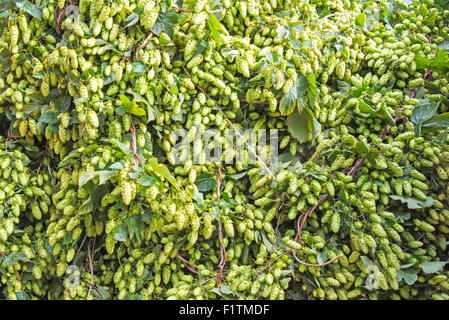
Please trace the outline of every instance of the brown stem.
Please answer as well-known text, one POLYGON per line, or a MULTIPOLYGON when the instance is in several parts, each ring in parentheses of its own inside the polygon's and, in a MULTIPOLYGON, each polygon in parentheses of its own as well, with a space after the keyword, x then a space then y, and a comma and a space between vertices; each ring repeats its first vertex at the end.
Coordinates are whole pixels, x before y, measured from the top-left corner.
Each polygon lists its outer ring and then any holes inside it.
POLYGON ((83 239, 80 246, 77 251, 74 257, 74 259, 76 258, 84 244, 85 241, 87 237, 87 234, 86 234, 83 239))
POLYGON ((88 255, 90 271, 91 275, 91 279, 89 289, 87 295, 88 296, 89 296, 92 288, 93 288, 94 284, 93 265, 92 263, 91 248, 91 243, 92 245, 92 250, 94 250, 95 243, 95 239, 94 237, 93 242, 90 241, 88 245, 88 255))
POLYGON ((57 3, 54 11, 56 28, 58 35, 61 35, 61 21, 64 19, 67 7, 70 5, 71 5, 71 1, 67 3, 59 15, 58 17, 59 5, 58 7, 57 3))
POLYGON ((142 54, 143 49, 148 43, 152 37, 153 35, 153 33, 149 33, 147 37, 143 40, 139 46, 138 50, 136 50, 136 60, 140 60, 140 58, 142 54))
POLYGON ((177 257, 178 258, 181 260, 188 270, 195 274, 198 274, 198 272, 191 267, 190 266, 187 260, 185 260, 178 252, 177 257))
POLYGON ((7 135, 8 139, 14 139, 21 138, 21 136, 14 136, 12 133, 12 124, 11 124, 8 129, 8 133, 7 135))
POLYGON ((132 152, 133 152, 137 167, 138 166, 139 166, 140 162, 139 155, 138 157, 137 150, 137 146, 136 139, 137 141, 136 134, 136 129, 134 124, 132 120, 132 116, 130 116, 131 121, 131 125, 132 143, 132 152))
POLYGON ((297 233, 295 237, 295 241, 301 240, 301 232, 304 226, 306 220, 309 214, 315 210, 318 206, 328 199, 328 194, 323 194, 318 200, 316 205, 310 208, 303 214, 298 218, 297 225, 297 233), (299 220, 300 222, 301 217, 303 217, 301 224, 300 226, 299 224, 299 220))
MULTIPOLYGON (((220 220, 218 223, 218 237, 220 245, 221 259, 219 265, 219 271, 218 276, 221 280, 223 278, 223 274, 224 268, 226 261, 226 250, 223 243, 222 223, 220 220)), ((219 167, 216 169, 218 170, 217 185, 217 201, 220 197, 221 187, 222 181, 222 177, 221 168, 219 167)))
POLYGON ((350 176, 354 177, 355 173, 357 170, 363 163, 365 159, 365 157, 358 159, 352 168, 349 170, 348 175, 352 175, 350 176))
MULTIPOLYGON (((362 165, 365 160, 365 157, 361 157, 363 158, 358 159, 352 168, 345 174, 353 176, 354 177, 355 174, 358 168, 362 165)), ((382 141, 391 128, 391 124, 387 124, 385 128, 381 134, 379 136, 382 141)), ((400 119, 398 116, 395 116, 394 119, 393 119, 395 123, 400 119)), ((416 92, 412 94, 416 94, 416 92)))
POLYGON ((223 7, 221 8, 209 11, 209 14, 213 14, 218 13, 224 10, 226 8, 223 7))
POLYGON ((58 14, 59 8, 57 4, 56 4, 54 12, 54 18, 56 27, 56 31, 58 35, 61 35, 61 31, 59 22, 58 18, 58 14))
POLYGON ((163 291, 165 298, 167 296, 167 292, 165 287, 162 281, 161 283, 161 287, 163 291))
MULTIPOLYGON (((105 300, 107 300, 107 299, 100 291, 95 285, 93 285, 93 289, 96 290, 99 295, 105 300)), ((87 281, 83 279, 80 280, 90 285, 90 282, 87 281)))
POLYGON ((287 250, 285 251, 277 257, 276 258, 275 260, 269 262, 267 265, 262 271, 264 271, 270 268, 271 266, 272 265, 283 256, 289 254, 291 254, 295 251, 293 250, 287 250))

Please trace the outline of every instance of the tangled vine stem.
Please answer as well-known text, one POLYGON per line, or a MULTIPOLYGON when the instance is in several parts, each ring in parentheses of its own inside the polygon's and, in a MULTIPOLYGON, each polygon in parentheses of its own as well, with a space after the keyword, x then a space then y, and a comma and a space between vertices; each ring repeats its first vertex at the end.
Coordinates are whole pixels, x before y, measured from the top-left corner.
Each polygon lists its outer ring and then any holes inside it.
POLYGON ((162 281, 161 281, 160 285, 161 283, 161 287, 163 291, 165 298, 167 296, 167 292, 165 287, 162 281))
POLYGON ((148 43, 153 36, 153 33, 149 33, 147 37, 143 40, 139 46, 139 47, 136 51, 135 58, 136 56, 136 60, 140 60, 140 58, 142 54, 143 49, 148 43))
MULTIPOLYGON (((95 285, 93 285, 93 289, 97 291, 97 292, 104 300, 108 300, 95 285)), ((80 279, 81 281, 90 285, 90 282, 87 281, 83 279, 80 279)))
POLYGON ((64 7, 58 17, 59 6, 56 4, 54 12, 56 28, 58 35, 61 35, 61 24, 63 19, 64 19, 66 11, 68 6, 73 4, 72 1, 70 1, 66 3, 65 7, 64 7))
POLYGON ((297 233, 295 237, 295 241, 301 240, 301 232, 304 226, 306 220, 309 214, 312 212, 320 205, 329 198, 328 194, 323 194, 318 200, 316 205, 310 208, 304 213, 299 216, 297 223, 297 233), (300 221, 303 216, 303 218, 301 224, 299 224, 300 221))
POLYGON ((75 255, 73 260, 75 260, 75 259, 78 255, 83 246, 85 241, 87 237, 87 234, 86 234, 83 239, 75 255))
MULTIPOLYGON (((223 274, 224 268, 226 261, 226 256, 227 256, 225 247, 223 242, 222 223, 220 220, 218 223, 218 237, 220 245, 220 253, 221 259, 219 265, 219 267, 218 278, 221 279, 225 277, 223 274)), ((217 189, 217 202, 220 197, 222 178, 221 168, 219 167, 218 166, 217 189)))
POLYGON ((91 245, 94 252, 95 242, 95 237, 93 240, 89 241, 88 246, 88 255, 89 265, 91 276, 89 289, 87 295, 88 297, 94 285, 93 265, 92 260, 91 249, 91 245))
POLYGON ((272 261, 270 261, 264 269, 261 270, 264 271, 268 269, 278 260, 283 256, 285 255, 292 254, 294 250, 292 249, 288 250, 287 250, 282 253, 278 256, 272 261))
POLYGON ((188 262, 188 261, 183 258, 180 254, 179 252, 176 256, 177 258, 181 260, 181 262, 185 265, 188 270, 195 274, 198 274, 198 272, 191 267, 188 262))
POLYGON ((137 153, 137 144, 136 139, 137 141, 136 133, 136 129, 132 119, 132 116, 130 116, 131 122, 131 126, 132 144, 132 152, 133 152, 137 167, 140 163, 140 159, 137 153))

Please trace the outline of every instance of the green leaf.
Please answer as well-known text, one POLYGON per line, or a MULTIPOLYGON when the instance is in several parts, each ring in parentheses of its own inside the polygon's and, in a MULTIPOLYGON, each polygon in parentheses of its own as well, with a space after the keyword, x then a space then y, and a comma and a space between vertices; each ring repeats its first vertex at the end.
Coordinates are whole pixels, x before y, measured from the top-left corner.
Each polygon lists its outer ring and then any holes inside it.
POLYGON ((449 41, 445 41, 441 43, 440 43, 438 47, 439 47, 440 50, 444 50, 443 49, 447 51, 445 52, 449 52, 449 41))
POLYGON ((425 93, 425 89, 424 86, 419 86, 416 92, 415 97, 417 99, 422 99, 422 97, 423 97, 425 93))
POLYGON ((429 274, 438 272, 449 262, 425 262, 418 265, 421 267, 424 273, 425 273, 429 274))
POLYGON ((220 288, 220 292, 223 294, 232 295, 236 295, 236 293, 234 293, 230 287, 225 285, 222 285, 220 288))
POLYGON ((225 58, 230 57, 234 57, 238 55, 239 54, 238 50, 229 48, 224 48, 220 50, 221 55, 225 58))
POLYGON ((26 255, 24 253, 20 252, 13 252, 3 259, 1 265, 6 268, 14 265, 19 261, 28 261, 28 259, 26 255))
POLYGON ((8 16, 12 13, 11 12, 10 10, 6 10, 2 12, 0 12, 0 18, 3 18, 8 16))
POLYGON ((86 214, 92 211, 93 211, 93 205, 92 198, 90 197, 84 201, 80 207, 77 214, 82 215, 86 214))
POLYGON ((367 267, 373 265, 373 264, 370 259, 366 256, 361 256, 360 258, 365 267, 367 267))
POLYGON ((96 173, 94 172, 86 172, 79 177, 78 182, 79 188, 83 187, 85 184, 96 176, 96 173))
POLYGON ((197 188, 194 188, 194 193, 193 198, 194 200, 197 204, 199 209, 202 210, 203 210, 204 204, 204 199, 203 194, 199 192, 197 188))
POLYGON ((355 19, 355 25, 360 28, 363 28, 365 25, 366 19, 366 15, 364 10, 363 12, 358 15, 355 19))
POLYGON ((89 172, 85 173, 79 177, 78 184, 79 182, 79 188, 83 187, 87 182, 91 180, 98 175, 99 177, 99 181, 98 185, 102 185, 103 184, 111 177, 115 174, 115 171, 106 170, 102 170, 102 171, 89 172))
POLYGON ((394 119, 389 112, 386 107, 386 104, 384 103, 382 103, 382 105, 380 109, 380 113, 383 117, 383 118, 387 120, 388 124, 391 126, 395 126, 396 123, 395 123, 394 119))
POLYGON ((198 176, 197 177, 195 183, 198 189, 198 191, 203 192, 207 192, 213 190, 217 183, 215 179, 213 178, 212 174, 206 172, 198 176))
POLYGON ((376 111, 369 106, 368 104, 363 101, 360 101, 359 104, 359 108, 361 112, 366 114, 371 115, 376 114, 376 111))
POLYGON ((379 153, 378 149, 374 148, 371 148, 366 157, 373 165, 377 165, 377 164, 376 160, 379 154, 379 153))
POLYGON ((118 241, 123 242, 126 240, 128 234, 127 231, 128 229, 126 224, 124 223, 120 224, 122 225, 117 226, 114 230, 114 239, 118 241))
POLYGON ((143 176, 136 182, 143 186, 147 186, 146 187, 153 185, 155 182, 154 178, 150 176, 143 176))
MULTIPOLYGON (((427 99, 424 99, 420 101, 419 105, 414 108, 410 119, 415 125, 415 133, 418 137, 421 133, 421 130, 423 123, 432 118, 436 115, 439 106, 439 102, 432 101, 427 99)), ((436 120, 436 124, 444 124, 446 116, 444 114, 440 120, 436 120)))
POLYGON ((119 170, 124 169, 124 167, 123 163, 119 162, 116 162, 109 166, 110 169, 119 170))
POLYGON ((101 300, 108 299, 110 298, 110 294, 108 290, 105 287, 97 285, 96 288, 97 286, 98 291, 100 291, 101 295, 95 290, 92 291, 93 294, 95 299, 97 300, 101 300))
POLYGON ((422 127, 429 127, 442 128, 449 127, 449 113, 444 113, 433 117, 422 124, 422 127))
POLYGON ((25 292, 21 291, 17 292, 15 294, 18 300, 28 300, 30 299, 29 295, 25 292))
POLYGON ((94 172, 99 176, 99 185, 100 185, 104 184, 107 180, 115 174, 115 171, 103 170, 102 171, 98 171, 94 172))
POLYGON ((128 110, 128 112, 137 116, 141 116, 145 117, 146 116, 146 112, 145 109, 142 108, 137 105, 136 102, 133 101, 133 106, 132 108, 128 110))
POLYGON ((397 274, 397 280, 399 283, 402 279, 403 280, 409 285, 412 285, 417 281, 418 277, 416 274, 402 270, 398 270, 396 276, 397 274))
POLYGON ((431 62, 425 57, 423 56, 419 53, 418 52, 415 56, 414 60, 416 63, 417 70, 418 69, 426 69, 430 66, 431 62))
POLYGON ((156 173, 160 175, 166 179, 169 183, 173 185, 178 192, 181 192, 181 190, 177 183, 175 178, 172 175, 167 167, 163 164, 159 164, 157 160, 157 158, 153 157, 148 160, 148 164, 151 169, 156 173))
POLYGON ((390 194, 390 198, 394 200, 400 200, 402 203, 406 203, 408 208, 411 209, 418 209, 432 206, 434 202, 434 200, 431 196, 427 196, 427 200, 423 201, 418 199, 405 196, 391 195, 390 194))
POLYGON ((57 113, 56 112, 48 111, 41 115, 38 121, 41 122, 49 124, 56 124, 58 121, 57 117, 57 113))
POLYGON ((135 235, 138 242, 141 242, 141 231, 143 231, 145 227, 145 225, 142 220, 142 216, 140 215, 136 215, 129 217, 127 220, 128 232, 131 240, 135 235))
POLYGON ((43 70, 35 74, 33 74, 33 78, 39 79, 43 79, 45 75, 43 70))
POLYGON ((293 87, 296 89, 296 96, 299 100, 302 97, 305 99, 304 95, 305 91, 309 86, 309 80, 312 84, 312 87, 315 80, 313 74, 308 76, 310 77, 308 78, 307 78, 300 74, 297 78, 293 87))
POLYGON ((35 104, 28 104, 24 106, 22 111, 26 114, 29 114, 34 112, 42 108, 45 105, 35 104))
POLYGON ((342 201, 346 203, 348 202, 349 198, 349 196, 347 190, 343 188, 341 188, 339 192, 339 196, 342 201))
POLYGON ((145 64, 139 61, 140 62, 133 62, 131 66, 132 66, 131 71, 132 72, 137 75, 144 73, 147 67, 145 64))
POLYGON ((173 11, 169 11, 164 13, 159 13, 158 17, 155 24, 151 29, 152 32, 158 35, 160 35, 161 32, 165 32, 167 34, 173 39, 173 29, 176 25, 178 22, 178 15, 173 11))
POLYGON ((311 134, 313 122, 313 118, 305 111, 300 113, 297 109, 287 117, 287 121, 288 131, 301 143, 309 141, 311 134))
POLYGON ((411 116, 410 119, 414 124, 422 123, 436 115, 439 103, 437 102, 426 99, 423 99, 419 104, 419 105, 414 108, 411 116))
POLYGON ((13 0, 15 3, 16 7, 25 11, 32 16, 37 19, 42 21, 42 12, 40 8, 36 6, 25 0, 13 0))
POLYGON ((122 94, 120 96, 120 99, 122 102, 127 111, 128 112, 135 115, 140 116, 145 116, 146 114, 146 110, 138 106, 136 102, 133 100, 132 102, 126 95, 122 94))
POLYGON ((295 109, 297 101, 296 93, 296 89, 293 85, 292 88, 287 93, 283 95, 282 99, 281 99, 279 108, 281 115, 290 115, 295 109))
MULTIPOLYGON (((305 90, 309 87, 308 79, 302 75, 299 75, 297 79, 288 92, 282 97, 279 108, 281 115, 290 115, 294 110, 297 104, 300 111, 304 108, 306 99, 304 95, 305 90)), ((309 77, 311 82, 313 81, 312 77, 309 77)))
POLYGON ((234 180, 238 180, 244 177, 247 173, 247 171, 245 171, 243 172, 238 173, 229 175, 226 176, 234 180))
POLYGON ((441 70, 448 69, 449 67, 449 56, 445 49, 439 49, 441 50, 437 50, 431 64, 430 68, 433 70, 441 70))
POLYGON ((364 154, 368 153, 370 150, 370 146, 364 141, 359 141, 356 145, 356 149, 358 153, 364 154))
POLYGON ((317 261, 319 264, 323 264, 324 263, 328 260, 328 252, 326 248, 325 250, 324 250, 319 254, 317 254, 317 261))
MULTIPOLYGON (((314 96, 318 96, 315 73, 311 72, 306 75, 307 84, 307 88, 313 95, 314 96)), ((301 95, 297 93, 299 97, 301 95)), ((301 88, 298 89, 301 90, 301 88)))
POLYGON ((126 109, 131 109, 133 107, 133 103, 132 102, 126 95, 122 94, 119 97, 122 103, 126 109))
POLYGON ((67 112, 67 111, 69 108, 71 103, 72 97, 68 95, 64 95, 55 100, 55 107, 57 108, 59 112, 67 112))
POLYGON ((223 41, 222 37, 219 35, 222 34, 228 35, 228 31, 226 29, 218 20, 215 15, 211 14, 209 16, 208 22, 209 30, 210 28, 212 38, 214 39, 217 45, 221 45, 223 41))
POLYGON ((139 14, 137 12, 133 12, 131 15, 127 16, 127 17, 124 22, 126 23, 125 28, 135 25, 139 20, 139 14))
POLYGON ((114 138, 110 138, 103 140, 107 142, 108 142, 114 145, 119 148, 122 152, 129 156, 132 155, 132 152, 126 145, 114 138))

